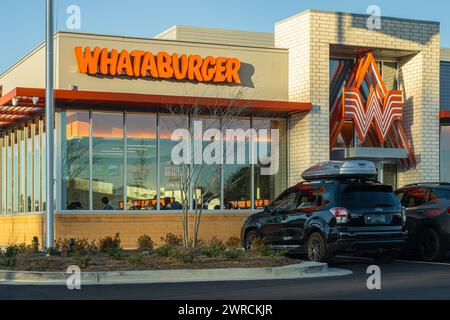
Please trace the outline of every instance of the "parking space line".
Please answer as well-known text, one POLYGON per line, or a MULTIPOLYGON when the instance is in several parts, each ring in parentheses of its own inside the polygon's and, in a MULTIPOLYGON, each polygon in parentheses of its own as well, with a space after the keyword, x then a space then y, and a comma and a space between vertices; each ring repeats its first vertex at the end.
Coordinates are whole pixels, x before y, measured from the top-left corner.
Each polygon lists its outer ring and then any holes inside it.
MULTIPOLYGON (((450 266, 450 263, 438 262, 415 261, 413 261, 415 260, 394 260, 394 262, 405 263, 419 264, 434 265, 446 266, 450 266)), ((336 258, 353 260, 370 261, 374 259, 362 257, 348 256, 336 256, 336 258)))
POLYGON ((417 261, 399 260, 395 260, 395 262, 406 263, 422 264, 431 265, 437 265, 446 266, 450 266, 450 263, 432 262, 421 261, 417 261))

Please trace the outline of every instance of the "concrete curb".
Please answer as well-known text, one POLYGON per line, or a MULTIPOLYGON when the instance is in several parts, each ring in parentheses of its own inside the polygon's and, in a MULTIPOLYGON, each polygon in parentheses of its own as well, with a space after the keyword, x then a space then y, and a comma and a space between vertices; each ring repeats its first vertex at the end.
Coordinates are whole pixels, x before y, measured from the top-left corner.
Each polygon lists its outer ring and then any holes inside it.
MULTIPOLYGON (((232 281, 266 280, 289 279, 340 276, 351 275, 352 271, 340 269, 329 269, 327 264, 311 262, 305 262, 300 264, 281 267, 249 268, 212 269, 170 270, 133 271, 119 272, 81 272, 81 285, 131 284, 170 283, 197 282, 232 281)), ((70 274, 59 272, 32 272, 10 271, 0 271, 0 284, 35 285, 65 285, 70 274)))

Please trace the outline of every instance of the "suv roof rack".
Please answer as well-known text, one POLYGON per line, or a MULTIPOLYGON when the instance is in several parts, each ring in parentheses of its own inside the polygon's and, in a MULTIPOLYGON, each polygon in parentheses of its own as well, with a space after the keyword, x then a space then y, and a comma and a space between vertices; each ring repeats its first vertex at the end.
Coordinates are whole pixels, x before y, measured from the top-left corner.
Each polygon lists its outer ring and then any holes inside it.
POLYGON ((404 186, 407 187, 414 186, 427 185, 431 185, 446 186, 450 186, 450 183, 444 182, 422 182, 418 183, 414 183, 406 185, 404 186))
POLYGON ((332 179, 337 180, 360 179, 372 180, 377 178, 377 170, 373 162, 362 160, 351 160, 347 161, 329 161, 320 163, 304 171, 302 175, 302 178, 307 181, 327 180, 332 179))
POLYGON ((375 178, 369 178, 359 177, 361 178, 355 177, 356 178, 348 177, 343 177, 341 178, 334 178, 320 179, 303 181, 298 184, 302 184, 300 185, 308 184, 319 183, 323 183, 342 182, 363 183, 368 183, 383 184, 375 178))

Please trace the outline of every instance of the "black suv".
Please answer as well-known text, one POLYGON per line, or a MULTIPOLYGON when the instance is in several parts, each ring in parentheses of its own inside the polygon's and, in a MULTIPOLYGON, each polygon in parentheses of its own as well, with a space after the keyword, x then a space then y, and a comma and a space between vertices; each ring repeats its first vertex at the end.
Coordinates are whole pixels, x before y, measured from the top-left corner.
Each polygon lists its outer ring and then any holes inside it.
POLYGON ((389 261, 403 248, 407 237, 405 212, 391 186, 383 185, 377 182, 358 179, 330 179, 317 181, 303 182, 285 191, 268 207, 262 212, 249 217, 243 226, 241 233, 242 244, 246 250, 250 250, 256 238, 262 239, 263 243, 278 248, 282 248, 307 254, 310 260, 320 262, 329 262, 334 254, 354 252, 371 252, 376 253, 376 257, 383 260, 387 257, 389 261))
POLYGON ((396 192, 407 212, 407 226, 410 236, 405 250, 406 254, 413 256, 418 256, 425 261, 437 261, 443 259, 450 247, 450 183, 420 183, 406 186, 396 192))

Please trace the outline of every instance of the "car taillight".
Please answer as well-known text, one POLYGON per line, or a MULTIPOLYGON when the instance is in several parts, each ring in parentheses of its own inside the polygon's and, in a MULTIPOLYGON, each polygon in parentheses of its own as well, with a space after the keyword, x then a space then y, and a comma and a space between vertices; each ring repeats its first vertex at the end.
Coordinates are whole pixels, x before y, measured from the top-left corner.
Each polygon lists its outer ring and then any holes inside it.
POLYGON ((448 211, 448 214, 450 214, 450 206, 447 211, 448 211))
POLYGON ((344 224, 348 222, 348 213, 347 209, 343 208, 333 208, 329 210, 332 212, 331 213, 335 216, 338 224, 344 224))

